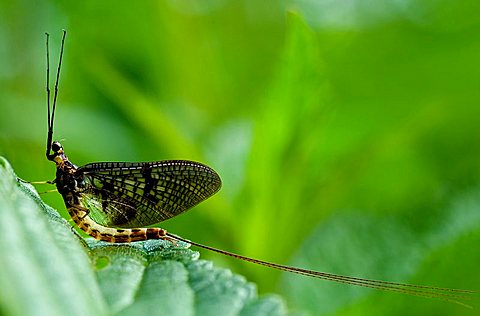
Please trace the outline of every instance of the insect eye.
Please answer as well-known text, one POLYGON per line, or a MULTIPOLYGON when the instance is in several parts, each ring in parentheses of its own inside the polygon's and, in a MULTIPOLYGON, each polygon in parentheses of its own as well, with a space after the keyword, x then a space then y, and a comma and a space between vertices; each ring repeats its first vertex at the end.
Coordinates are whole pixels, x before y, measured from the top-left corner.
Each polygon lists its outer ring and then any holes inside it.
POLYGON ((55 151, 55 153, 61 150, 62 149, 62 145, 58 142, 56 141, 52 143, 52 149, 54 153, 55 151))

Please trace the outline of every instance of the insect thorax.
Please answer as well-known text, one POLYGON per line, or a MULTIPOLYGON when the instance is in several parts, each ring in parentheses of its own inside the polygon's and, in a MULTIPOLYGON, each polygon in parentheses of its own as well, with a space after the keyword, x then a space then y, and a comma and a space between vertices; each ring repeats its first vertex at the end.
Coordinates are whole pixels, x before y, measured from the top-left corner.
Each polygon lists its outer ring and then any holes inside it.
POLYGON ((57 164, 57 169, 55 183, 58 190, 64 198, 69 193, 73 193, 81 191, 81 188, 84 181, 84 176, 80 171, 79 173, 76 166, 67 160, 66 160, 61 164, 57 164))

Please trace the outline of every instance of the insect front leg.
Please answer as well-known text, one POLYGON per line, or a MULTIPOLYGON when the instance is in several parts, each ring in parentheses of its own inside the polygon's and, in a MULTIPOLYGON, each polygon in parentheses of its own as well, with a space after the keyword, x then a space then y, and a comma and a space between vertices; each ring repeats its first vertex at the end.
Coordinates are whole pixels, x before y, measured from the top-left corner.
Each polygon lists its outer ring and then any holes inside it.
POLYGON ((24 183, 31 184, 56 184, 55 179, 46 181, 27 181, 22 179, 18 177, 17 176, 17 181, 24 183))

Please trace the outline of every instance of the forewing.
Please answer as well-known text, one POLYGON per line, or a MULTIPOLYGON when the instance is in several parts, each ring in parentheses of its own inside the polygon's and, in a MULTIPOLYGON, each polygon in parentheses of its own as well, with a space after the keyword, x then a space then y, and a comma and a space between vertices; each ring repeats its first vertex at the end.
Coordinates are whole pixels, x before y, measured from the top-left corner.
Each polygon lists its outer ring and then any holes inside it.
POLYGON ((207 166, 196 162, 180 160, 139 163, 111 162, 88 164, 78 169, 79 173, 84 175, 85 180, 82 203, 89 208, 93 219, 103 225, 130 228, 152 225, 175 216, 191 208, 217 192, 221 186, 221 179, 214 170, 207 166))

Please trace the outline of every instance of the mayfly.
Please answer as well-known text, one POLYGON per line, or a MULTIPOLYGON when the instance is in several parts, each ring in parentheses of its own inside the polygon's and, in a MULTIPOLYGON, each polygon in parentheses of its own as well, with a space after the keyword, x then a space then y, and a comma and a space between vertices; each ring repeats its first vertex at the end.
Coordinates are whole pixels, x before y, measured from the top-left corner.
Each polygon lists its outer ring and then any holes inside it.
POLYGON ((466 306, 461 300, 471 298, 477 291, 454 289, 391 282, 361 278, 316 271, 272 263, 252 258, 193 242, 156 227, 143 228, 179 215, 216 193, 221 188, 221 179, 213 169, 201 163, 183 160, 173 160, 137 163, 119 162, 97 162, 78 167, 69 161, 60 142, 53 140, 53 133, 60 72, 63 55, 66 30, 63 34, 52 101, 49 79, 50 74, 49 53, 49 36, 46 32, 47 68, 47 75, 46 79, 48 127, 46 150, 46 158, 56 164, 56 178, 49 182, 55 184, 58 191, 62 196, 69 214, 76 225, 87 234, 98 240, 114 243, 124 243, 142 241, 150 239, 162 239, 172 241, 179 241, 231 257, 276 269, 340 283, 428 298, 436 298, 466 306))

